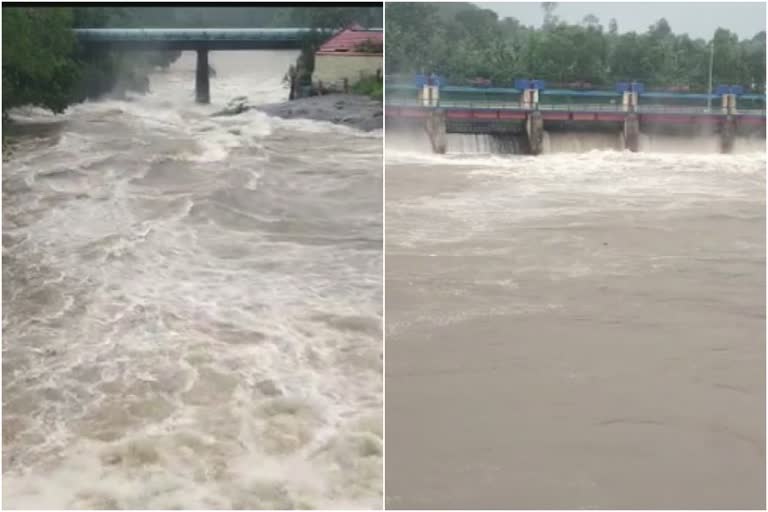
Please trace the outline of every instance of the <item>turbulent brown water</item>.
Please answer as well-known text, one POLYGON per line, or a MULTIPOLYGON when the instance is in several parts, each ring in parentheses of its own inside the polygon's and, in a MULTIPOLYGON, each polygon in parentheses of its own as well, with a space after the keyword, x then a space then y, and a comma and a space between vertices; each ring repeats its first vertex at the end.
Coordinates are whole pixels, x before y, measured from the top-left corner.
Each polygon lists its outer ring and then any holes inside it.
POLYGON ((536 157, 453 154, 438 156, 394 150, 387 132, 386 209, 386 508, 641 508, 765 508, 765 150, 732 155, 602 151, 550 154, 536 157))
POLYGON ((382 363, 381 359, 382 269, 382 136, 307 120, 279 120, 253 110, 235 117, 209 117, 235 96, 247 96, 251 103, 276 102, 288 97, 281 79, 296 52, 214 52, 211 57, 218 76, 211 83, 212 106, 194 105, 194 55, 185 55, 166 72, 152 76, 152 94, 127 101, 99 101, 76 106, 57 119, 34 110, 16 113, 20 122, 34 125, 37 136, 23 138, 3 172, 3 507, 13 508, 380 508, 382 487, 382 363))

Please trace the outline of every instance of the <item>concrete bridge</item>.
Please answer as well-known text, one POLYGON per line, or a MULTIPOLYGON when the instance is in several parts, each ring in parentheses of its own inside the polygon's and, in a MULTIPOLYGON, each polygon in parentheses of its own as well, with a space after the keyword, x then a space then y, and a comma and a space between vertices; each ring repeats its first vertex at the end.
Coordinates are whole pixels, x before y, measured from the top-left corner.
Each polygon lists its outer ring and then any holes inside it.
MULTIPOLYGON (((189 50, 197 52, 196 86, 196 100, 200 103, 210 103, 210 90, 208 70, 208 52, 214 50, 259 50, 300 49, 308 36, 319 31, 307 28, 260 28, 226 29, 214 28, 184 29, 154 28, 150 29, 140 28, 125 29, 121 28, 84 28, 74 30, 77 39, 81 45, 130 51, 165 50, 189 50)), ((321 31, 321 35, 332 36, 332 31, 321 31)))
MULTIPOLYGON (((594 91, 615 101, 611 103, 544 103, 539 101, 541 90, 496 89, 508 94, 505 101, 495 100, 485 89, 460 87, 463 99, 442 99, 440 89, 426 84, 416 97, 409 98, 390 94, 389 88, 385 112, 388 128, 394 128, 399 124, 422 125, 429 136, 433 151, 443 154, 447 149, 446 133, 488 134, 497 137, 524 135, 530 154, 538 154, 542 151, 544 130, 595 131, 623 132, 624 146, 631 151, 639 150, 639 136, 642 131, 691 135, 702 132, 720 134, 722 152, 731 152, 737 134, 765 134, 766 112, 764 108, 737 109, 735 94, 723 94, 716 97, 715 107, 709 108, 699 105, 690 105, 691 98, 683 98, 673 93, 663 93, 666 104, 644 104, 636 91, 620 93, 605 91, 594 91), (467 92, 476 92, 474 100, 467 92), (679 102, 688 104, 670 104, 670 100, 679 102)), ((560 100, 567 99, 569 91, 549 91, 560 100)), ((577 96, 585 96, 581 91, 572 91, 577 96)), ((764 106, 764 96, 755 95, 755 99, 761 99, 764 106)))

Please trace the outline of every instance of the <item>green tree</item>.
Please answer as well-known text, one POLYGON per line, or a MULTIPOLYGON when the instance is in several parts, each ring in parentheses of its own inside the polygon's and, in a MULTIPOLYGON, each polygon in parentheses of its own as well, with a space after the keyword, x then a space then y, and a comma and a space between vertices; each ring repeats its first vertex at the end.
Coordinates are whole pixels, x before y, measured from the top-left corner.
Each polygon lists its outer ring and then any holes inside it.
POLYGON ((718 28, 713 36, 714 52, 713 77, 715 83, 738 84, 745 75, 745 63, 742 59, 742 49, 739 44, 737 35, 726 29, 718 28))
POLYGON ((305 26, 315 28, 343 28, 355 23, 359 24, 365 27, 381 26, 381 8, 359 7, 302 7, 292 9, 289 16, 290 21, 301 26, 305 26))
MULTIPOLYGON (((545 24, 539 29, 524 26, 513 18, 498 19, 495 15, 469 3, 400 3, 387 5, 386 70, 391 74, 428 70, 440 73, 456 84, 478 76, 492 79, 497 84, 510 84, 513 78, 532 77, 553 81, 570 81, 583 80, 610 86, 614 81, 636 79, 653 86, 681 85, 704 91, 706 87, 709 58, 706 42, 675 34, 666 19, 660 19, 643 33, 619 33, 617 20, 611 19, 606 33, 596 17, 587 15, 578 26, 560 22, 555 15, 556 3, 542 3, 545 24)), ((716 35, 715 80, 754 86, 758 89, 765 87, 765 32, 752 39, 739 42, 732 33, 720 30, 716 35)))
POLYGON ((448 63, 444 57, 451 46, 445 36, 445 23, 440 21, 436 14, 438 9, 436 5, 425 3, 391 3, 386 5, 386 28, 385 51, 386 67, 399 72, 410 73, 430 68, 434 69, 448 63), (392 37, 396 42, 391 48, 388 42, 392 37))
POLYGON ((541 5, 544 11, 543 28, 551 28, 555 26, 558 22, 558 18, 553 14, 558 4, 557 2, 543 2, 541 5))
POLYGON ((618 24, 616 19, 615 18, 611 18, 609 22, 609 35, 614 36, 618 34, 618 24))
POLYGON ((598 17, 592 14, 587 14, 582 20, 582 24, 587 27, 591 27, 596 28, 600 27, 600 22, 598 17))
POLYGON ((72 57, 74 39, 70 30, 73 18, 72 10, 68 8, 49 8, 3 7, 3 59, 2 68, 3 94, 2 109, 4 116, 9 108, 24 105, 36 105, 58 112, 63 111, 70 102, 72 90, 79 77, 79 70, 72 57))
POLYGON ((746 64, 745 69, 745 74, 743 78, 742 83, 757 91, 765 92, 766 60, 766 31, 761 31, 750 40, 742 42, 743 47, 743 53, 746 64))

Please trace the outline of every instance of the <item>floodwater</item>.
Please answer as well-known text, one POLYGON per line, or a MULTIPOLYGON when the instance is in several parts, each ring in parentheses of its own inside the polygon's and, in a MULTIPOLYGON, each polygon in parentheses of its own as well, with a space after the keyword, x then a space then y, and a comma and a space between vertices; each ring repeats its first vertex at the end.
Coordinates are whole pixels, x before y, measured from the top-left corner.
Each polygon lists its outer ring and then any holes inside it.
POLYGON ((129 101, 106 100, 75 106, 58 118, 33 109, 17 114, 38 136, 23 139, 11 161, 3 164, 3 508, 380 508, 382 504, 382 136, 307 120, 281 120, 253 111, 232 117, 209 117, 235 96, 247 96, 252 104, 286 100, 283 74, 296 57, 296 52, 213 52, 210 59, 218 75, 211 81, 212 106, 194 105, 194 54, 186 54, 168 70, 152 76, 152 94, 129 101))
POLYGON ((765 230, 766 156, 764 146, 731 155, 663 152, 627 153, 618 151, 554 152, 538 157, 452 153, 444 156, 393 149, 387 132, 386 181, 386 508, 514 508, 713 509, 765 508, 765 230))

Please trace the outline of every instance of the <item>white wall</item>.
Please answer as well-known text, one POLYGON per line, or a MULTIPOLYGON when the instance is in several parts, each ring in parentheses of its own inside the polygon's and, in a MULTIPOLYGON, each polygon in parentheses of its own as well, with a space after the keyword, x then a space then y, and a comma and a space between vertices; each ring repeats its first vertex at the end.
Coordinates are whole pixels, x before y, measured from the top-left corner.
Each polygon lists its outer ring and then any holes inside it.
POLYGON ((380 72, 383 66, 381 55, 315 55, 315 67, 312 80, 315 85, 321 81, 324 87, 331 88, 336 87, 340 89, 343 85, 344 78, 348 79, 350 87, 365 76, 375 76, 377 72, 380 72))

